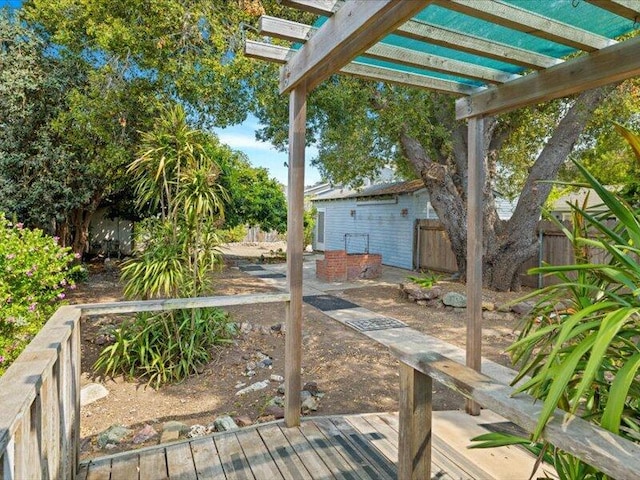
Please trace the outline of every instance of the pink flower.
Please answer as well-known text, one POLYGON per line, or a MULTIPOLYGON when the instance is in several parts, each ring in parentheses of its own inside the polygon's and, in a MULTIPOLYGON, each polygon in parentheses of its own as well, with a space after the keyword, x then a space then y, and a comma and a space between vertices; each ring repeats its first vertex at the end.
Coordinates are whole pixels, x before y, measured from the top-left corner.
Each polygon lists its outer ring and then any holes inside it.
POLYGON ((76 253, 78 252, 74 253, 74 257, 77 259, 80 259, 81 257, 80 253, 76 253))
POLYGON ((15 226, 18 230, 22 230, 24 227, 24 223, 20 222, 18 224, 17 222, 15 226))
POLYGON ((4 356, 0 356, 0 363, 4 363, 5 362, 5 358, 4 356))
POLYGON ((33 275, 33 270, 31 269, 27 271, 26 274, 28 277, 32 277, 33 275))
POLYGON ((62 292, 58 294, 57 297, 61 300, 65 298, 66 297, 65 293, 62 292))
POLYGON ((33 312, 37 309, 36 308, 37 303, 35 302, 31 304, 28 309, 31 312, 33 312))
POLYGON ((76 285, 75 284, 71 284, 70 287, 71 290, 75 290, 76 289, 76 285))
POLYGON ((62 279, 60 282, 61 287, 62 286, 66 286, 67 284, 67 283, 66 279, 62 279))
POLYGON ((6 258, 10 260, 15 258, 16 256, 16 255, 12 253, 13 254, 8 254, 7 253, 6 258))

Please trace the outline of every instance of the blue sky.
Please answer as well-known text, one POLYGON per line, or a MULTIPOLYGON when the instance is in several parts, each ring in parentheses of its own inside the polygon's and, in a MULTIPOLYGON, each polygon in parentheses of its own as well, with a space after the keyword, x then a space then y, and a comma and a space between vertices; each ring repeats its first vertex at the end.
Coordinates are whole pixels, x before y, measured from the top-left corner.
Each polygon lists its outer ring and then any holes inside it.
MULTIPOLYGON (((215 129, 215 133, 219 136, 221 142, 226 144, 235 150, 239 150, 245 153, 248 157, 252 165, 267 168, 272 176, 285 185, 287 184, 287 169, 284 163, 288 161, 287 154, 274 149, 270 143, 261 142, 255 139, 255 132, 259 127, 258 119, 250 115, 245 122, 239 125, 222 129, 215 129)), ((318 170, 310 165, 310 160, 317 155, 317 149, 310 147, 306 149, 305 160, 306 160, 305 179, 305 185, 310 185, 320 181, 320 176, 318 170)))
MULTIPOLYGON (((255 132, 259 127, 258 119, 250 115, 247 120, 241 124, 224 129, 215 129, 215 132, 223 143, 235 150, 239 150, 245 153, 253 166, 266 168, 274 178, 285 185, 288 183, 285 162, 287 162, 287 154, 276 150, 268 143, 260 142, 255 139, 255 132)), ((317 148, 307 148, 306 155, 305 184, 310 185, 320 181, 320 175, 318 170, 310 165, 310 160, 317 155, 317 148)), ((8 6, 12 8, 19 8, 23 0, 0 0, 0 7, 8 6)))

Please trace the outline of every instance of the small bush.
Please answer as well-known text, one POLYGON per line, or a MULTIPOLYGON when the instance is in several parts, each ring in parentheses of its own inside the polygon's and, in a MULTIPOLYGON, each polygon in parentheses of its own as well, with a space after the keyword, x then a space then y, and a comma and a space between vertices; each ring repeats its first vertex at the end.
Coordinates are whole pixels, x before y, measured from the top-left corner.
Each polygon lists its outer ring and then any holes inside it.
POLYGON ((430 288, 437 284, 441 279, 442 275, 432 272, 428 271, 424 272, 422 276, 411 276, 407 277, 409 280, 423 288, 430 288))
POLYGON ((218 237, 221 243, 225 243, 242 242, 245 238, 247 234, 247 228, 243 225, 239 225, 231 229, 221 230, 217 231, 218 237))
POLYGON ((230 322, 228 314, 218 308, 204 308, 206 309, 180 310, 158 313, 140 313, 131 321, 126 321, 114 332, 115 343, 105 348, 93 367, 107 375, 123 374, 131 378, 145 377, 151 386, 157 388, 166 383, 181 381, 191 374, 197 373, 211 360, 211 350, 214 345, 230 342, 230 338, 235 334, 235 324, 230 322))
POLYGON ((64 291, 66 287, 74 288, 74 283, 71 279, 80 266, 69 268, 75 258, 70 249, 60 247, 57 243, 57 239, 44 235, 42 231, 26 229, 21 223, 12 224, 0 212, 0 376, 5 371, 58 307, 65 296, 64 291))

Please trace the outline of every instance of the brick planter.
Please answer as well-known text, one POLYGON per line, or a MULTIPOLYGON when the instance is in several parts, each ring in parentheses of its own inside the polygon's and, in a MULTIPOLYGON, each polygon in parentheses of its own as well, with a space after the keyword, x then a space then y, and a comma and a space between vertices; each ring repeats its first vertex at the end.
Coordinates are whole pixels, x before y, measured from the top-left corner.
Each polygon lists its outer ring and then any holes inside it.
POLYGON ((380 254, 348 254, 343 250, 337 250, 333 251, 325 251, 325 258, 322 260, 316 260, 316 277, 321 280, 328 282, 349 281, 359 279, 367 279, 378 278, 382 272, 381 262, 382 258, 380 254))

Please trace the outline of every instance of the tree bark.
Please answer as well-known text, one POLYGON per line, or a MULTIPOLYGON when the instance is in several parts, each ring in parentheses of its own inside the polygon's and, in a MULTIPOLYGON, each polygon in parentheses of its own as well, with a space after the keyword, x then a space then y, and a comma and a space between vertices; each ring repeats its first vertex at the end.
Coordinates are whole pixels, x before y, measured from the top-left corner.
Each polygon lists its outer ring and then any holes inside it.
MULTIPOLYGON (((533 164, 513 215, 509 221, 500 220, 496 209, 493 182, 496 172, 496 157, 502 143, 510 131, 510 125, 497 130, 497 120, 491 117, 485 118, 485 152, 484 167, 487 174, 483 192, 483 285, 499 291, 520 289, 519 269, 525 261, 538 253, 537 225, 540 219, 542 208, 552 188, 549 182, 555 179, 561 166, 568 157, 594 111, 606 96, 613 90, 614 85, 584 92, 578 96, 563 118, 559 122, 553 134, 533 164)), ((458 269, 462 279, 466 270, 467 187, 467 133, 465 128, 450 119, 447 123, 452 131, 453 142, 452 157, 449 161, 431 158, 419 141, 402 132, 400 142, 404 153, 414 171, 423 181, 429 193, 432 205, 447 233, 456 257, 458 269)))
POLYGON ((102 197, 101 193, 95 192, 88 205, 84 207, 74 209, 71 215, 71 223, 74 229, 72 249, 78 258, 82 258, 83 255, 87 250, 89 239, 89 228, 91 220, 100 203, 102 197))

